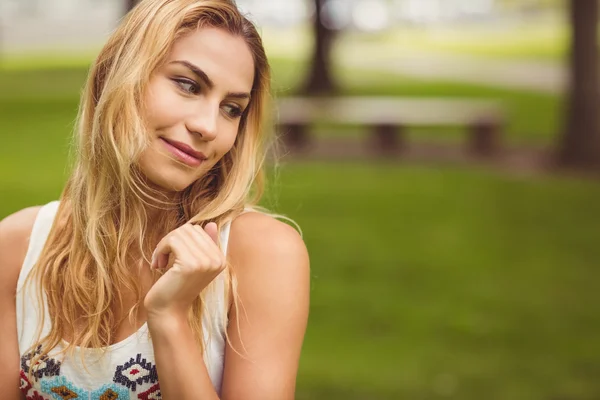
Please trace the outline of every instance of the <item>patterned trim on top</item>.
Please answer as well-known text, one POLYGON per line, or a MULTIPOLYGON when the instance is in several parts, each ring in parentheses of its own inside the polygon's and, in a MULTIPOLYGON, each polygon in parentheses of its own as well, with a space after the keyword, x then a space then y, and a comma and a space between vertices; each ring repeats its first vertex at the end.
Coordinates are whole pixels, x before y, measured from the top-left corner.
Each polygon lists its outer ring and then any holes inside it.
POLYGON ((138 399, 143 400, 162 400, 160 388, 159 383, 156 383, 146 391, 138 394, 138 399))
POLYGON ((142 358, 142 354, 138 353, 135 359, 131 358, 129 361, 122 365, 117 366, 113 381, 125 386, 135 392, 137 385, 143 384, 144 382, 148 383, 156 383, 158 379, 156 368, 152 363, 146 361, 146 358, 142 358))
POLYGON ((20 389, 27 400, 72 400, 76 399, 95 400, 128 400, 136 395, 136 390, 146 390, 137 394, 137 400, 162 400, 156 367, 139 353, 133 358, 123 364, 116 367, 113 382, 104 385, 93 391, 78 387, 65 376, 59 375, 61 363, 49 357, 43 357, 33 368, 30 364, 31 359, 41 353, 41 346, 34 351, 21 357, 20 389), (30 371, 34 379, 30 380, 28 375, 30 371))
POLYGON ((91 395, 90 400, 122 400, 129 399, 129 391, 115 384, 111 383, 112 384, 107 384, 92 392, 91 395))
POLYGON ((81 399, 88 398, 88 393, 83 389, 77 387, 64 376, 60 376, 49 379, 41 379, 41 389, 44 394, 49 394, 54 400, 62 400, 81 399))
POLYGON ((21 358, 21 369, 27 374, 29 374, 31 369, 31 375, 40 380, 43 376, 50 377, 60 375, 61 362, 49 357, 46 355, 37 361, 36 365, 31 366, 31 360, 35 357, 41 354, 41 344, 34 351, 24 354, 21 358))

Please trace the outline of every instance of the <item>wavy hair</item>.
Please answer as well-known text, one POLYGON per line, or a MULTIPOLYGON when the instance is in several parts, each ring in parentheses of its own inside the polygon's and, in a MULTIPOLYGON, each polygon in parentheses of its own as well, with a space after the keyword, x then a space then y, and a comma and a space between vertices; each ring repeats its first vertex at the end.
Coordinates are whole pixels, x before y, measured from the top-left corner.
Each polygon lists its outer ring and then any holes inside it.
MULTIPOLYGON (((263 192, 264 182, 264 163, 271 136, 269 127, 270 69, 260 37, 255 27, 237 8, 233 0, 143 0, 124 19, 103 48, 91 68, 82 96, 74 138, 74 167, 62 193, 59 208, 46 244, 29 278, 39 279, 38 301, 43 308, 45 295, 50 323, 50 332, 42 338, 42 320, 33 349, 41 345, 40 360, 58 346, 66 336, 71 339, 62 352, 73 350, 77 347, 102 348, 111 345, 118 322, 116 312, 123 307, 122 287, 136 294, 137 301, 128 314, 132 322, 143 300, 141 288, 132 269, 130 254, 148 255, 152 252, 147 217, 147 205, 161 206, 161 224, 169 231, 187 222, 202 223, 215 221, 220 229, 248 206, 256 206, 263 192), (255 73, 250 103, 241 119, 237 138, 232 148, 206 175, 178 194, 175 200, 163 198, 145 182, 137 163, 149 142, 144 119, 144 98, 151 75, 164 63, 175 41, 201 27, 219 28, 244 39, 253 55, 255 73)), ((189 323, 203 352, 203 318, 208 311, 203 305, 206 293, 214 288, 214 282, 197 297, 190 310, 189 323)), ((236 301, 235 277, 228 265, 225 274, 226 298, 236 301)))

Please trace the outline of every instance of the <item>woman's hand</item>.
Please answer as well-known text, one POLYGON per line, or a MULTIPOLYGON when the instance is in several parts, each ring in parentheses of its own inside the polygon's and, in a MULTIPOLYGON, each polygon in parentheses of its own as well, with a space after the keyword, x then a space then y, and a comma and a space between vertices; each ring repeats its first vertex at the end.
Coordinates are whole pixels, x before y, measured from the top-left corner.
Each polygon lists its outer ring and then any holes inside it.
POLYGON ((226 258, 217 245, 218 232, 216 223, 210 222, 203 228, 197 225, 186 224, 172 231, 161 240, 157 246, 152 257, 150 269, 166 269, 166 271, 151 288, 145 297, 144 304, 149 318, 156 315, 173 314, 186 315, 192 303, 203 289, 223 270, 226 264, 226 258))

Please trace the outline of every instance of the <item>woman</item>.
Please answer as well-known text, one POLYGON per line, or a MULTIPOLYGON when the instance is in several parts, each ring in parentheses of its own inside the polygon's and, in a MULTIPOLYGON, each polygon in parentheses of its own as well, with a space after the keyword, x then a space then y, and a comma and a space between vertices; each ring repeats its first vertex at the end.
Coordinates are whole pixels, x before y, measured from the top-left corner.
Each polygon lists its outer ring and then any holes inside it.
POLYGON ((267 130, 263 124, 269 100, 269 68, 260 39, 253 25, 239 13, 232 0, 144 0, 128 15, 106 44, 93 66, 83 94, 76 137, 76 163, 59 202, 20 211, 0 221, 0 391, 3 399, 240 399, 281 400, 294 398, 295 380, 308 312, 309 262, 305 246, 295 229, 256 209, 260 188, 267 130))

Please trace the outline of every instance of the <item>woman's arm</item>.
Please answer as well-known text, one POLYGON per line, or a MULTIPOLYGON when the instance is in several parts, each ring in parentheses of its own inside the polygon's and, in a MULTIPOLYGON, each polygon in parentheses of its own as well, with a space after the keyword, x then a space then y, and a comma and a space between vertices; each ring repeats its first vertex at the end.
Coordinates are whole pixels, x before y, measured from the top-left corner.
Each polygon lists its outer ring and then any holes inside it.
POLYGON ((162 400, 186 400, 190 399, 215 400, 219 399, 211 383, 203 358, 187 320, 186 315, 172 313, 148 318, 148 325, 151 335, 161 390, 162 400))
POLYGON ((18 343, 16 319, 16 288, 19 274, 27 249, 30 235, 39 207, 22 210, 5 218, 0 223, 0 365, 4 366, 0 370, 0 392, 5 400, 17 400, 22 398, 19 388, 20 384, 20 357, 18 347, 18 343))
MULTIPOLYGON (((295 384, 299 358, 308 314, 309 282, 309 265, 307 251, 298 233, 291 227, 264 215, 256 213, 248 213, 239 217, 233 222, 230 236, 229 257, 238 279, 238 293, 242 310, 231 309, 228 332, 234 348, 226 348, 225 364, 221 400, 286 400, 294 398, 295 384), (239 317, 239 332, 237 321, 239 317)), ((165 400, 180 399, 219 399, 210 381, 205 364, 186 320, 186 313, 155 300, 160 296, 153 294, 150 308, 157 310, 159 304, 164 304, 165 312, 149 312, 148 323, 152 338, 162 395, 165 400)), ((179 283, 174 286, 185 293, 185 284, 179 283)), ((176 282, 174 273, 170 282, 176 282)), ((165 288, 161 293, 169 293, 165 288)))
POLYGON ((148 325, 150 332, 163 400, 190 400, 194 399, 217 400, 218 396, 211 383, 203 358, 187 320, 188 311, 193 301, 204 288, 224 269, 226 258, 216 244, 218 236, 216 224, 210 223, 203 228, 187 224, 171 232, 160 241, 152 257, 151 268, 166 269, 165 273, 159 278, 146 295, 144 302, 148 317, 148 325))
POLYGON ((229 256, 238 279, 238 290, 240 301, 240 309, 232 308, 228 331, 233 347, 226 350, 222 395, 222 400, 294 400, 297 370, 308 317, 309 301, 309 260, 306 248, 299 234, 292 227, 259 213, 252 212, 243 215, 233 221, 229 249, 229 256), (239 318, 239 331, 237 322, 239 318))

